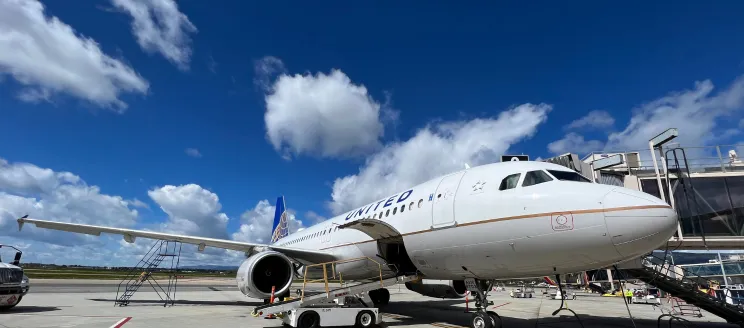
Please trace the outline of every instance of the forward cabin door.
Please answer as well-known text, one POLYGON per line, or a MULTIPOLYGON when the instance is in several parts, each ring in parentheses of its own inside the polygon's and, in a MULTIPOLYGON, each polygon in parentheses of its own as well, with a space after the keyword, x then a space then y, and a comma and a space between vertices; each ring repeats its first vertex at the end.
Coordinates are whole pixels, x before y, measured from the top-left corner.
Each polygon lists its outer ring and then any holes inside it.
POLYGON ((433 201, 432 210, 432 228, 442 228, 452 226, 455 224, 454 202, 456 193, 461 180, 465 173, 465 171, 461 171, 447 176, 443 177, 438 186, 435 193, 429 195, 429 200, 433 201))

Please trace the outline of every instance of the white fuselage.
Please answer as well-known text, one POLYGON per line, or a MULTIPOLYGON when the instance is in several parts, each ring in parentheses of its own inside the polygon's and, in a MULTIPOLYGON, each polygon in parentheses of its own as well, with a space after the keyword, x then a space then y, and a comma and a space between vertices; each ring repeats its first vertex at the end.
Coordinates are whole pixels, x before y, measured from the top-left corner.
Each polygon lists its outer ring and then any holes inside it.
MULTIPOLYGON (((559 171, 569 174, 577 174, 559 165, 539 162, 507 162, 479 166, 434 179, 282 238, 275 245, 329 251, 344 259, 367 257, 383 263, 377 238, 382 235, 402 238, 403 253, 427 279, 462 279, 468 277, 487 279, 539 276, 596 269, 632 259, 647 253, 660 246, 675 233, 677 225, 677 215, 666 203, 651 195, 621 187, 584 182, 559 180, 551 171, 559 171), (552 180, 523 187, 526 172, 541 170, 552 180), (517 173, 521 174, 512 188, 500 190, 500 186, 506 177, 517 173), (357 221, 361 224, 339 227, 357 221)), ((370 277, 380 273, 373 261, 359 261, 339 265, 337 269, 349 279, 370 277)))

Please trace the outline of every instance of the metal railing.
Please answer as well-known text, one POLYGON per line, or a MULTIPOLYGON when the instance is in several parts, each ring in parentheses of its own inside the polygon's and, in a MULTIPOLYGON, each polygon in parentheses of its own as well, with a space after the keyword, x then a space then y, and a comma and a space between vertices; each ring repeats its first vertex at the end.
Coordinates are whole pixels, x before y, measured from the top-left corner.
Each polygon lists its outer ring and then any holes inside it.
POLYGON ((331 275, 332 273, 332 279, 336 280, 336 274, 338 274, 338 279, 340 286, 343 286, 343 280, 341 272, 338 272, 337 267, 338 264, 342 264, 367 260, 375 263, 378 267, 380 286, 383 288, 382 264, 368 257, 358 257, 360 258, 347 259, 314 264, 305 266, 303 278, 303 287, 301 291, 301 301, 304 300, 306 288, 308 283, 314 283, 323 282, 327 296, 330 297, 329 279, 328 270, 330 265, 331 275), (314 267, 322 267, 323 278, 319 279, 308 280, 308 270, 314 267))
MULTIPOLYGON (((670 149, 675 147, 679 147, 685 150, 688 155, 687 159, 691 173, 706 172, 720 172, 724 173, 733 172, 744 172, 744 159, 739 160, 739 157, 744 156, 744 144, 715 145, 707 146, 681 146, 678 144, 672 143, 665 146, 665 149, 670 149), (734 150, 737 155, 736 161, 729 157, 729 150, 734 150)), ((594 151, 581 157, 583 161, 595 155, 612 154, 619 154, 638 153, 639 158, 638 165, 628 165, 627 160, 626 163, 611 170, 624 171, 636 175, 654 172, 654 166, 650 149, 646 149, 620 150, 594 151)), ((656 154, 657 164, 661 167, 662 159, 657 150, 656 154)))
MULTIPOLYGON (((716 280, 698 275, 684 267, 666 262, 666 259, 654 255, 650 255, 642 259, 644 269, 653 273, 653 278, 649 281, 644 282, 653 285, 661 280, 665 280, 669 282, 676 280, 676 286, 680 288, 680 291, 688 292, 690 296, 703 300, 707 300, 713 303, 718 307, 738 312, 739 316, 744 316, 744 307, 729 304, 715 293, 711 291, 712 286, 721 286, 716 280)), ((682 298, 689 302, 684 295, 673 295, 680 293, 672 291, 665 291, 673 296, 682 298)))

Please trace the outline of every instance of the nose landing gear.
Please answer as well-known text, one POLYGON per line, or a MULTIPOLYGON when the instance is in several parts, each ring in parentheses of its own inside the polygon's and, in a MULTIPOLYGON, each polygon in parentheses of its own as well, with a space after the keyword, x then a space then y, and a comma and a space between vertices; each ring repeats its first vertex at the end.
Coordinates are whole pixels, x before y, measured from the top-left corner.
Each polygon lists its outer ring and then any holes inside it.
POLYGON ((492 281, 484 282, 486 281, 477 281, 472 278, 466 278, 465 283, 466 287, 475 298, 475 305, 476 309, 471 319, 470 328, 499 328, 503 325, 500 317, 495 311, 487 311, 486 309, 489 304, 487 297, 488 292, 492 289, 493 283, 492 281))

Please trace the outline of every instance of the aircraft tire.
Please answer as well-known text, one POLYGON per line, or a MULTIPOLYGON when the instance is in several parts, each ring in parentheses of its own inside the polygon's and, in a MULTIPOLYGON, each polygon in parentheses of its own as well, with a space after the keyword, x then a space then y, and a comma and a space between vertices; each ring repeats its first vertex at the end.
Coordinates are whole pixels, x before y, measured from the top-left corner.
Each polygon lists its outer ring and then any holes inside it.
POLYGON ((501 326, 501 319, 498 315, 498 314, 493 311, 486 311, 491 320, 492 326, 492 328, 500 328, 501 326))
POLYGON ((470 328, 494 328, 492 323, 492 319, 490 315, 486 313, 482 312, 478 311, 480 312, 475 312, 472 316, 470 324, 470 328))

